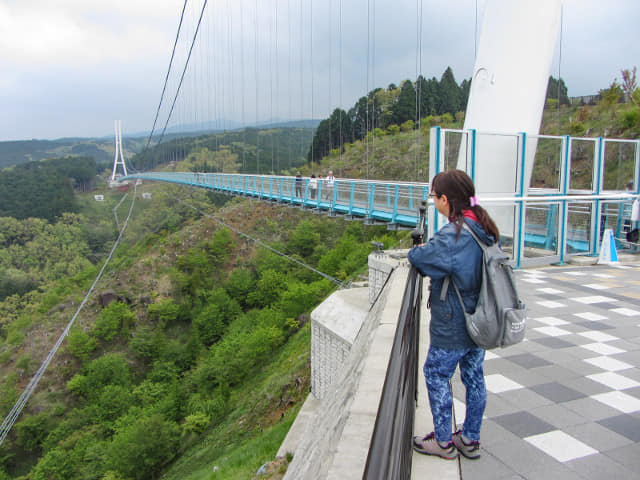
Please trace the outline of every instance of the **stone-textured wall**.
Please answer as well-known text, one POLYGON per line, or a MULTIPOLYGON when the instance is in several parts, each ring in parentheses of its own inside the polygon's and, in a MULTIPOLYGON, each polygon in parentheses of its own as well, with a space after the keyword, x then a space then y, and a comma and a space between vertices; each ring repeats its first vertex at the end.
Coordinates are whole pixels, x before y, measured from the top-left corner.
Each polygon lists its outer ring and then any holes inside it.
POLYGON ((311 372, 311 390, 313 395, 318 399, 322 399, 337 376, 339 365, 343 365, 350 352, 351 347, 350 343, 334 334, 320 323, 312 320, 312 337, 311 360, 312 365, 311 372))
POLYGON ((312 348, 312 378, 316 378, 316 388, 322 389, 322 400, 314 400, 319 392, 314 391, 303 408, 306 412, 295 421, 279 453, 293 452, 294 456, 285 476, 284 480, 341 480, 362 478, 387 366, 408 269, 405 251, 394 256, 373 254, 369 258, 370 272, 369 289, 379 288, 372 296, 370 292, 354 292, 355 289, 336 292, 312 313, 312 348), (356 311, 366 311, 359 328, 355 328, 359 321, 356 311), (308 402, 314 405, 309 411, 305 410, 308 402), (331 369, 331 374, 314 369, 331 369), (354 299, 364 294, 364 309, 362 299, 354 299), (377 300, 367 308, 371 298, 377 300), (331 382, 324 383, 331 375, 331 382), (343 356, 348 346, 348 355, 343 356))

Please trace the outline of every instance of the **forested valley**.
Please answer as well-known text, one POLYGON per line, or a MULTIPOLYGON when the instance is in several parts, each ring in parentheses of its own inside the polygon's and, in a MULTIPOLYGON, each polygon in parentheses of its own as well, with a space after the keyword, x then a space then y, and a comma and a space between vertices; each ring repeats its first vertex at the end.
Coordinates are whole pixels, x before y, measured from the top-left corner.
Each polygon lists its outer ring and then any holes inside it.
MULTIPOLYGON (((300 263, 347 283, 365 272, 372 239, 395 247, 404 235, 353 222, 313 215, 303 211, 177 187, 142 184, 136 189, 152 194, 150 200, 137 199, 124 237, 103 277, 7 439, 0 447, 0 478, 47 479, 125 479, 178 478, 248 478, 275 453, 309 388, 309 312, 337 286, 300 263), (280 256, 235 231, 241 231, 291 258, 280 256), (212 463, 220 469, 212 474, 212 463)), ((3 217, 0 241, 0 414, 4 418, 78 307, 117 235, 115 218, 124 221, 134 193, 107 189, 104 178, 96 178, 93 193, 83 193, 81 183, 75 184, 73 212, 65 212, 53 219, 3 217), (95 192, 105 193, 104 203, 92 199, 95 192)), ((76 160, 60 159, 52 164, 70 165, 76 160)))

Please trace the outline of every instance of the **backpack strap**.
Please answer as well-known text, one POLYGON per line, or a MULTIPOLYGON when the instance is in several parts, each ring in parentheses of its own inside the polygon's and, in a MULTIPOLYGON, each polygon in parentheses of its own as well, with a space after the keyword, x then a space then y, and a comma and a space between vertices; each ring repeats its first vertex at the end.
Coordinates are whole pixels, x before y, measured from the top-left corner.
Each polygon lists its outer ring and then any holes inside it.
MULTIPOLYGON (((451 274, 444 279, 443 285, 440 296, 440 301, 443 302, 445 301, 447 292, 448 291, 449 283, 453 284, 457 294, 464 311, 465 310, 461 295, 458 288, 453 280, 451 274)), ((463 226, 472 236, 478 245, 480 246, 484 253, 488 247, 483 241, 481 241, 474 231, 469 227, 467 223, 463 220, 463 226)))

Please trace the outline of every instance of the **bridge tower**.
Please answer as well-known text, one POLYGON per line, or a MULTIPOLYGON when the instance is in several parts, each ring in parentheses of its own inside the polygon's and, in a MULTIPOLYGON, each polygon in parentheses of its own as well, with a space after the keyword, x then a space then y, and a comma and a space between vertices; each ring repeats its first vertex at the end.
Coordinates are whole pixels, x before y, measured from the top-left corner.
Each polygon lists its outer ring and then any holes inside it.
POLYGON ((117 182, 116 174, 118 165, 122 165, 124 176, 128 175, 126 166, 123 154, 122 139, 121 124, 121 120, 115 120, 115 152, 113 170, 111 182, 117 182))

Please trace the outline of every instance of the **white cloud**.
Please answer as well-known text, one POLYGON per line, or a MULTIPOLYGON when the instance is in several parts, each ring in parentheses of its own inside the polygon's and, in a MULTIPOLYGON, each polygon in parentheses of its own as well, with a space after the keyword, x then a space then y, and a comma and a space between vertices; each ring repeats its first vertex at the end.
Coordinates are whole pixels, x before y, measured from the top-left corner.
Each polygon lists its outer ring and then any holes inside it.
POLYGON ((52 2, 42 1, 23 1, 0 4, 0 57, 5 64, 27 66, 36 65, 40 68, 52 66, 71 66, 81 64, 89 66, 118 59, 137 59, 146 56, 167 55, 167 41, 172 33, 167 24, 174 24, 180 11, 178 0, 157 2, 148 0, 128 1, 119 0, 107 1, 90 1, 68 0, 52 2))

